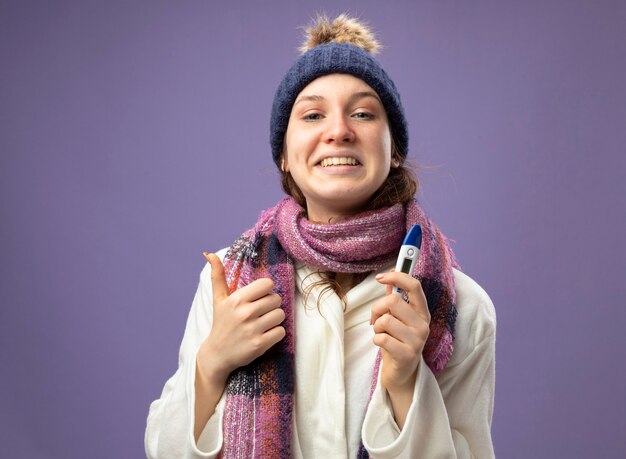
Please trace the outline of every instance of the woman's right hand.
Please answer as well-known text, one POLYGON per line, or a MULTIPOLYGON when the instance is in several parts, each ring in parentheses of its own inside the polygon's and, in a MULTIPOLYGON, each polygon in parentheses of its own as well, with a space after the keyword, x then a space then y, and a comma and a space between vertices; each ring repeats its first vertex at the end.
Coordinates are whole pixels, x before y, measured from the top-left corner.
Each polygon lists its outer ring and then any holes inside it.
POLYGON ((272 293, 274 282, 268 278, 258 279, 230 294, 226 280, 224 267, 220 259, 214 254, 204 253, 205 257, 211 266, 211 280, 213 295, 213 322, 210 334, 201 345, 197 355, 197 368, 204 377, 225 382, 232 371, 251 362, 263 354, 285 336, 285 328, 280 325, 285 318, 285 313, 280 307, 281 299, 279 295, 272 293))

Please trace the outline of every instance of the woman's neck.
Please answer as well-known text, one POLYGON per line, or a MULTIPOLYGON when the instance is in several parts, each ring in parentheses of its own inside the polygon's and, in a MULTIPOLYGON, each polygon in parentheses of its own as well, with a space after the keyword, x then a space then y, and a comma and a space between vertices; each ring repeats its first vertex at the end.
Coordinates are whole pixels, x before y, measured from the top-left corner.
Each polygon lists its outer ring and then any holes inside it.
POLYGON ((337 272, 335 274, 334 281, 338 286, 340 290, 339 292, 336 292, 339 296, 343 298, 347 293, 350 290, 361 282, 367 277, 368 273, 343 273, 337 272))
POLYGON ((340 292, 336 292, 341 296, 344 296, 349 290, 353 288, 356 284, 354 281, 354 275, 351 273, 336 273, 335 278, 335 283, 339 286, 340 292))
POLYGON ((327 224, 340 222, 363 211, 363 209, 359 207, 344 209, 332 209, 328 207, 313 206, 307 203, 306 207, 307 211, 307 218, 310 222, 327 224))

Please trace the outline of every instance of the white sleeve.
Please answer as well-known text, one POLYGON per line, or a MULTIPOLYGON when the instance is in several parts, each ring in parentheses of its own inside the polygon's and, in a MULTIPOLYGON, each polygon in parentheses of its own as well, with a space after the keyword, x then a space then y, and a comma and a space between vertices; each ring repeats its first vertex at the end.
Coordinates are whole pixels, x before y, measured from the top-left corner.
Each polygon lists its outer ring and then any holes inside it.
POLYGON ((468 277, 456 272, 457 280, 457 300, 458 312, 455 350, 449 364, 436 379, 422 359, 419 368, 412 401, 402 432, 397 426, 387 394, 379 380, 366 413, 362 431, 363 444, 372 458, 387 459, 408 459, 418 457, 426 459, 442 458, 493 458, 494 454, 490 431, 493 409, 495 378, 495 313, 492 302, 484 291, 468 277))
MULTIPOLYGON (((179 353, 178 369, 166 383, 159 399, 155 400, 150 406, 144 440, 147 457, 151 459, 191 458, 206 459, 217 457, 222 446, 222 420, 224 404, 224 396, 219 402, 215 412, 206 425, 196 445, 194 437, 194 430, 196 354, 200 345, 210 332, 212 321, 212 293, 210 277, 210 265, 207 263, 201 273, 199 285, 191 307, 179 353)), ((222 259, 226 251, 221 251, 216 254, 222 259)))

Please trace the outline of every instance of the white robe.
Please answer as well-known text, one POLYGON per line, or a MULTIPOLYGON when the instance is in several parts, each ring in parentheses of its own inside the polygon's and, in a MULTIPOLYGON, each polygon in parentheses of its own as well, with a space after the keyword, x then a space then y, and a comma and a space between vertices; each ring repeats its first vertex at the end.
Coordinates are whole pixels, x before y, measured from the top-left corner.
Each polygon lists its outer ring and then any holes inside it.
MULTIPOLYGON (((446 367, 436 379, 423 360, 420 364, 411 405, 402 432, 397 425, 386 393, 379 380, 368 406, 374 363, 378 349, 372 342, 374 334, 369 322, 371 305, 385 294, 385 288, 374 279, 375 272, 347 293, 345 312, 340 298, 331 290, 324 294, 318 310, 316 302, 320 290, 314 288, 307 305, 302 304, 305 285, 318 279, 307 266, 297 264, 295 305, 296 369, 295 413, 292 436, 292 457, 297 458, 355 458, 362 440, 371 457, 388 459, 481 458, 494 457, 490 431, 493 409, 495 374, 495 310, 487 294, 468 276, 455 270, 458 315, 453 356, 446 367)), ((178 370, 166 383, 160 398, 151 404, 145 434, 146 453, 149 458, 216 458, 222 446, 223 396, 196 444, 194 439, 195 363, 197 350, 210 331, 212 320, 212 296, 209 264, 201 272, 199 286, 191 308, 180 350, 178 370)), ((226 251, 218 252, 221 259, 226 251)))

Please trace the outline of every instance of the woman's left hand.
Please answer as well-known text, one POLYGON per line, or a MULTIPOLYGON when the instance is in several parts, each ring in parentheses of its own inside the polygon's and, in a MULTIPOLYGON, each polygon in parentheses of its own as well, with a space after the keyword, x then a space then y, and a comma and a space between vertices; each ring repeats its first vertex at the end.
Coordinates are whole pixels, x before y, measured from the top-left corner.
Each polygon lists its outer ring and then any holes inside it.
POLYGON ((372 307, 371 321, 375 331, 374 344, 381 348, 382 354, 381 382, 390 395, 397 394, 412 395, 419 363, 424 346, 429 334, 430 315, 424 293, 420 281, 405 273, 392 271, 388 273, 379 274, 376 278, 379 283, 387 285, 387 295, 372 307), (392 286, 396 286, 408 293, 408 303, 399 295, 392 293, 392 286))

